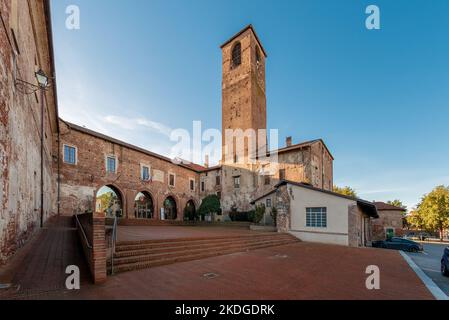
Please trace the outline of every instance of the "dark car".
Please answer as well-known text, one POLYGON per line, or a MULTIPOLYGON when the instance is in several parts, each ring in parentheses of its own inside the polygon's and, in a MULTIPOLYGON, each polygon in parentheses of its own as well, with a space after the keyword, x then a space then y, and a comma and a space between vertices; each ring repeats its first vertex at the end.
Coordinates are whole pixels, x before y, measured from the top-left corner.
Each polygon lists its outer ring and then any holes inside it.
POLYGON ((372 243, 373 248, 374 247, 401 250, 411 252, 416 252, 423 251, 423 246, 420 244, 416 242, 406 239, 395 237, 390 238, 384 241, 376 241, 372 243))
POLYGON ((449 276, 449 247, 445 248, 441 262, 441 271, 442 275, 447 276, 449 276))

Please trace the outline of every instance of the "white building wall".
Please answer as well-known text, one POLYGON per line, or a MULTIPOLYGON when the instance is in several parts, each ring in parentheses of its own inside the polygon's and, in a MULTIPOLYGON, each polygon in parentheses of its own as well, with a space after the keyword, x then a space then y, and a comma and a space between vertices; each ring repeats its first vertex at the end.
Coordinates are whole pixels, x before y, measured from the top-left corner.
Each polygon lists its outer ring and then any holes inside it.
POLYGON ((290 233, 294 235, 303 241, 336 244, 349 246, 348 235, 348 215, 349 207, 356 204, 356 201, 347 199, 332 195, 292 185, 288 185, 291 198, 290 206, 291 220, 290 233), (327 228, 306 227, 306 207, 327 207, 327 228))

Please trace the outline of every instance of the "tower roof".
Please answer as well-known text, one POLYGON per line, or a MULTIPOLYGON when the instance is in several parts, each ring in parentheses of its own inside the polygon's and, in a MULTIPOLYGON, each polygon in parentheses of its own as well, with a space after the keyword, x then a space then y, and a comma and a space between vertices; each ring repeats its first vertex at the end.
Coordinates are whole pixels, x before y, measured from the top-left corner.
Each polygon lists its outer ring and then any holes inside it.
POLYGON ((233 40, 241 35, 249 29, 251 30, 255 37, 265 57, 267 57, 266 51, 265 50, 257 35, 253 26, 251 25, 253 24, 250 24, 244 28, 220 46, 220 48, 222 48, 232 42, 233 40))

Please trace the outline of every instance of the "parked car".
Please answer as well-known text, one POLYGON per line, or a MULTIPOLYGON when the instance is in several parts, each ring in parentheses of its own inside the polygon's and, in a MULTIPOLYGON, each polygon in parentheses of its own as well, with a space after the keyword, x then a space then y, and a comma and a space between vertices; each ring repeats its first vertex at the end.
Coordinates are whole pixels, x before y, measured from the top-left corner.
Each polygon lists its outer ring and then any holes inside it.
POLYGON ((419 240, 424 241, 430 238, 431 238, 430 234, 426 232, 422 232, 418 235, 419 239, 419 240))
POLYGON ((389 249, 401 250, 411 252, 416 252, 423 251, 423 246, 420 244, 411 240, 401 238, 397 237, 392 237, 392 238, 382 241, 374 241, 371 246, 375 247, 389 249))
POLYGON ((449 276, 449 247, 446 247, 443 254, 441 261, 441 271, 442 275, 447 276, 449 276))

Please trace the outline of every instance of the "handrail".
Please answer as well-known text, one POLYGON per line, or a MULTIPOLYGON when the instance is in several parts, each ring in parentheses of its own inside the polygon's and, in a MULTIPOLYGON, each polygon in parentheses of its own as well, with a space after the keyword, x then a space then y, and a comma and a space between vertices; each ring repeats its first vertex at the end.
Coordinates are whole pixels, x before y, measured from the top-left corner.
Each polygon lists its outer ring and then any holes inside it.
POLYGON ((75 214, 75 219, 77 224, 81 230, 85 241, 87 245, 88 248, 91 249, 92 249, 92 245, 89 242, 83 227, 78 218, 78 216, 79 215, 75 214))
POLYGON ((116 215, 114 218, 114 221, 112 233, 112 245, 111 264, 111 274, 115 273, 114 272, 114 257, 116 245, 117 235, 117 223, 118 219, 116 215))

